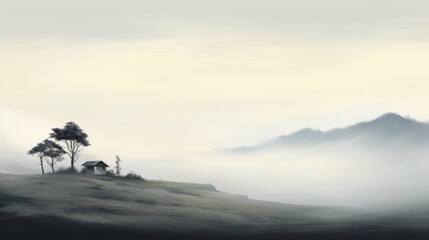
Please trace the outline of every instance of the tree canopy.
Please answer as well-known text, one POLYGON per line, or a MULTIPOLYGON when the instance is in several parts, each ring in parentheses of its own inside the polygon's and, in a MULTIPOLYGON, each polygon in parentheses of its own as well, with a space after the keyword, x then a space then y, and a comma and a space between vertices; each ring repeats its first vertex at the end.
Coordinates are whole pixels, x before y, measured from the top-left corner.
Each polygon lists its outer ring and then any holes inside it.
POLYGON ((71 168, 74 169, 74 164, 78 159, 78 154, 82 149, 82 148, 90 145, 88 140, 88 136, 76 123, 72 122, 68 122, 63 128, 53 128, 51 134, 50 132, 50 137, 58 141, 65 143, 66 147, 66 153, 70 158, 71 164, 71 168))
POLYGON ((59 144, 48 139, 47 139, 43 141, 44 146, 45 144, 45 148, 44 152, 45 156, 50 158, 50 161, 47 160, 47 164, 51 167, 52 171, 52 173, 55 173, 54 165, 58 162, 63 160, 62 156, 67 153, 65 151, 59 144))
POLYGON ((29 150, 27 154, 30 155, 37 155, 39 157, 42 174, 45 174, 44 170, 43 161, 46 156, 45 154, 46 146, 42 141, 41 143, 39 143, 31 149, 29 150))

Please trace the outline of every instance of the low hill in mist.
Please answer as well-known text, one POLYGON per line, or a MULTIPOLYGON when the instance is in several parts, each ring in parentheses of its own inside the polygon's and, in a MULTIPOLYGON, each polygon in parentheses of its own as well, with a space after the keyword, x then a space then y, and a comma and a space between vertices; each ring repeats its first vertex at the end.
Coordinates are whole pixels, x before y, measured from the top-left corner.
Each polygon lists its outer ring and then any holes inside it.
POLYGON ((325 131, 316 130, 309 128, 303 129, 288 135, 283 135, 271 141, 259 145, 247 147, 239 147, 232 149, 232 152, 239 153, 248 153, 256 151, 260 151, 279 148, 297 147, 302 148, 320 146, 327 144, 331 145, 348 143, 368 148, 371 150, 381 148, 391 148, 396 149, 400 147, 404 149, 407 147, 420 148, 424 148, 429 147, 429 124, 421 122, 393 113, 387 113, 371 121, 358 123, 352 126, 325 131))
POLYGON ((2 233, 2 239, 24 239, 30 237, 40 239, 162 239, 226 239, 283 239, 287 237, 305 239, 376 239, 380 236, 394 237, 404 235, 420 238, 429 236, 427 222, 429 215, 420 215, 410 218, 410 212, 398 219, 397 217, 358 211, 350 208, 305 206, 251 200, 244 196, 225 193, 218 191, 211 185, 154 181, 144 181, 121 179, 102 176, 69 175, 20 176, 0 174, 0 229, 2 233))
MULTIPOLYGON (((246 190, 247 194, 261 198, 267 196, 274 200, 310 204, 330 204, 365 207, 369 206, 388 207, 392 208, 415 205, 424 205, 429 199, 429 124, 393 113, 386 113, 373 120, 362 122, 346 127, 323 131, 311 129, 305 129, 286 135, 282 135, 270 141, 255 146, 241 147, 220 152, 218 159, 225 158, 232 163, 252 164, 252 171, 247 171, 256 176, 264 174, 264 185, 275 185, 283 188, 284 192, 266 191, 262 187, 252 192, 246 190)), ((253 181, 254 186, 258 186, 257 181, 253 181)))

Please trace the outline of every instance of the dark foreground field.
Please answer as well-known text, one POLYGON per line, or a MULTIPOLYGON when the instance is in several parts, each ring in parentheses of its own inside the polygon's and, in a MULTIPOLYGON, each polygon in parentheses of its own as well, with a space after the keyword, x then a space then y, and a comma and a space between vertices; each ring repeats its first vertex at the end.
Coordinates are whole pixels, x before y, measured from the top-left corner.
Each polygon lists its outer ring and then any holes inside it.
POLYGON ((336 207, 322 207, 302 206, 250 200, 243 196, 219 192, 211 185, 149 181, 143 181, 81 175, 65 175, 21 176, 0 174, 0 239, 7 239, 226 239, 429 239, 429 211, 421 210, 383 213, 336 207))
POLYGON ((0 221, 0 228, 2 232, 2 239, 63 239, 67 240, 84 239, 318 239, 322 240, 335 239, 362 239, 366 240, 403 239, 429 239, 429 231, 425 230, 410 229, 402 228, 394 229, 372 226, 351 228, 349 229, 339 229, 336 231, 321 231, 299 232, 277 229, 273 231, 256 231, 250 227, 237 229, 222 229, 225 231, 201 230, 194 231, 168 230, 149 230, 142 227, 141 229, 123 226, 104 224, 86 223, 51 217, 29 217, 25 218, 19 218, 5 219, 0 221))

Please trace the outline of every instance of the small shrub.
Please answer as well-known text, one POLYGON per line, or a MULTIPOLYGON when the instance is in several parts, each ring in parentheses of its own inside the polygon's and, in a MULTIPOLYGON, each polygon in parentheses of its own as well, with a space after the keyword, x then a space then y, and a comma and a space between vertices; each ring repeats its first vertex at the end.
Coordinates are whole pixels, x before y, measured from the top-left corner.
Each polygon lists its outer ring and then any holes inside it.
POLYGON ((75 174, 79 173, 76 168, 62 168, 58 169, 55 173, 56 174, 75 174))
POLYGON ((132 171, 131 170, 128 174, 123 177, 124 178, 130 179, 145 180, 140 176, 142 175, 137 174, 132 171))
POLYGON ((80 172, 82 174, 88 174, 89 172, 87 168, 83 168, 80 172))
POLYGON ((116 177, 116 175, 114 171, 113 170, 110 170, 106 171, 106 176, 112 177, 116 177))

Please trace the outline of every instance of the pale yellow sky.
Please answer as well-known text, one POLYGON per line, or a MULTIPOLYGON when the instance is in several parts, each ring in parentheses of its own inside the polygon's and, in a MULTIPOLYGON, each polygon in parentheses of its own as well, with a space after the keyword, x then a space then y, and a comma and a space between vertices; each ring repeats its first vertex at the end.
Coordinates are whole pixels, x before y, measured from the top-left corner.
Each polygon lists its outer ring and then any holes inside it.
POLYGON ((145 149, 136 149, 144 154, 157 154, 207 150, 212 148, 256 143, 304 127, 331 128, 374 117, 384 111, 393 111, 425 120, 429 118, 429 113, 424 103, 429 101, 428 86, 429 73, 426 64, 429 60, 429 44, 422 42, 403 42, 275 44, 248 44, 243 36, 229 36, 219 40, 200 38, 180 38, 80 43, 40 40, 29 43, 21 42, 2 45, 0 63, 4 67, 1 73, 1 108, 62 124, 68 120, 74 120, 94 134, 101 134, 98 143, 104 142, 103 148, 109 149, 117 144, 110 140, 106 132, 139 142, 145 149), (352 114, 353 110, 364 114, 358 118, 341 120, 338 115, 352 114), (298 122, 329 114, 333 115, 320 121, 311 121, 309 127, 298 122))
MULTIPOLYGON (((375 118, 388 111, 410 116, 421 121, 429 121, 429 18, 427 13, 429 2, 425 0, 329 0, 215 0, 72 0, 3 0, 0 6, 0 172, 23 173, 39 173, 37 161, 25 153, 36 143, 45 139, 53 127, 60 127, 69 121, 75 121, 88 133, 91 146, 84 150, 80 161, 101 159, 112 165, 116 155, 122 156, 124 172, 132 170, 150 179, 162 179, 178 181, 212 183, 220 190, 244 194, 260 199, 310 204, 344 204, 357 205, 374 201, 373 195, 396 196, 399 185, 404 197, 425 191, 413 190, 426 183, 428 165, 424 154, 414 162, 400 161, 392 165, 385 164, 394 154, 366 152, 352 146, 315 149, 311 151, 289 150, 279 153, 263 153, 240 158, 213 154, 212 149, 257 144, 306 127, 325 130, 375 118)), ((69 166, 67 160, 58 166, 69 166)))
POLYGON ((424 121, 429 120, 429 81, 429 42, 427 9, 428 3, 424 1, 331 1, 323 3, 315 0, 293 1, 218 1, 146 1, 30 1, 1 1, 0 6, 0 106, 4 138, 25 150, 33 142, 46 137, 51 127, 58 127, 69 121, 75 121, 88 133, 93 146, 87 150, 93 156, 102 158, 121 154, 133 157, 169 157, 207 151, 215 148, 254 144, 306 127, 328 129, 374 118, 386 111, 392 111, 424 121), (16 140, 15 131, 21 131, 22 140, 16 140))

